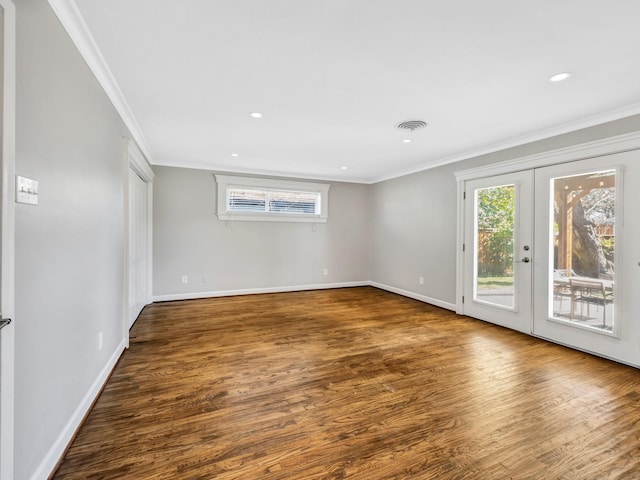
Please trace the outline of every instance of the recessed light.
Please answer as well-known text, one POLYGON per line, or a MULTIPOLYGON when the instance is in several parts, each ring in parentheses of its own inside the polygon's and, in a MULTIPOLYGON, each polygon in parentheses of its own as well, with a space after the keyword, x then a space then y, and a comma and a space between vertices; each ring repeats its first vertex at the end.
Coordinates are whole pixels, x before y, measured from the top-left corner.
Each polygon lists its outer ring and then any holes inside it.
POLYGON ((412 141, 412 139, 403 139, 402 142, 405 143, 411 143, 412 141))
POLYGON ((341 166, 341 168, 340 166, 341 170, 346 170, 349 168, 346 166, 341 166))
POLYGON ((250 113, 250 115, 252 118, 261 118, 262 116, 262 114, 258 112, 254 112, 250 113))
POLYGON ((568 79, 571 75, 571 73, 567 72, 562 72, 554 75, 549 78, 549 81, 554 82, 559 82, 568 79))
POLYGON ((231 156, 233 157, 237 157, 240 155, 236 153, 231 153, 231 156))

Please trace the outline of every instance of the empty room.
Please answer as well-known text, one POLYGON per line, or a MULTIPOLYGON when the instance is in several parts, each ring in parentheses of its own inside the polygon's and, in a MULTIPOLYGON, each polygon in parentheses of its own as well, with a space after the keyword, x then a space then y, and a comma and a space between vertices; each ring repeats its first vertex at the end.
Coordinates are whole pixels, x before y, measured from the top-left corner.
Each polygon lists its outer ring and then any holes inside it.
POLYGON ((640 4, 626 0, 543 2, 387 0, 300 1, 288 0, 0 0, 1 215, 0 244, 0 472, 1 480, 152 479, 640 479, 640 293, 640 4))

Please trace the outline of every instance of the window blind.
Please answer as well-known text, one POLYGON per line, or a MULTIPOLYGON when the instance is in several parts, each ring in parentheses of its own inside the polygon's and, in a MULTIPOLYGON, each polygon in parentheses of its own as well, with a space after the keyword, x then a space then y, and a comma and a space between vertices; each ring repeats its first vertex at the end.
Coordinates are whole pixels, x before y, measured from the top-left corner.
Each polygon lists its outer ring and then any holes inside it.
POLYGON ((287 191, 252 189, 241 187, 228 187, 227 192, 227 212, 258 212, 291 214, 310 215, 320 215, 321 211, 321 196, 319 192, 287 191))

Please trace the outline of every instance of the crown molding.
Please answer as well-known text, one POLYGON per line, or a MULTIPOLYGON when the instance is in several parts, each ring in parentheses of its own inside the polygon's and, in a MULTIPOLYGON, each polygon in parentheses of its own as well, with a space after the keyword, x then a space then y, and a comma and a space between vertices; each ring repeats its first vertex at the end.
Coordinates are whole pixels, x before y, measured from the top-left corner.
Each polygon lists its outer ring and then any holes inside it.
POLYGON ((192 161, 179 162, 158 160, 156 159, 152 166, 179 168, 183 168, 235 175, 253 175, 265 177, 287 178, 301 180, 324 181, 367 185, 373 183, 369 179, 358 177, 343 177, 335 175, 313 175, 296 172, 285 172, 277 170, 260 169, 252 168, 235 168, 231 170, 227 167, 212 163, 192 161))
POLYGON ((155 174, 150 165, 136 143, 136 142, 130 139, 125 139, 127 149, 127 153, 129 161, 129 165, 144 181, 148 183, 153 181, 155 174))
POLYGON ((107 64, 77 6, 73 0, 48 0, 49 4, 99 83, 114 106, 142 152, 150 163, 152 158, 151 151, 139 125, 119 86, 107 64))
POLYGON ((640 114, 640 102, 576 120, 521 136, 512 138, 508 140, 450 156, 437 159, 431 162, 425 163, 416 167, 377 178, 369 182, 373 184, 416 173, 465 160, 497 152, 566 134, 618 120, 635 115, 640 114))
POLYGON ((530 155, 520 157, 510 160, 454 172, 457 182, 536 168, 557 164, 614 154, 640 149, 640 132, 629 133, 587 142, 530 155))

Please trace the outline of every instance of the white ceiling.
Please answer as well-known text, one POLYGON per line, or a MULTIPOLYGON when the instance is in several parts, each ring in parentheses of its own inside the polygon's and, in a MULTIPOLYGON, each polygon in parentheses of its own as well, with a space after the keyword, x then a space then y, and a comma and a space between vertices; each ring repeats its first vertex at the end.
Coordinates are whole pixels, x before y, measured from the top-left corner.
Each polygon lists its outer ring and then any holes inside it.
POLYGON ((352 181, 369 183, 634 114, 640 113, 640 1, 634 0, 539 0, 532 2, 509 0, 184 0, 48 0, 113 100, 152 164, 194 167, 212 170, 352 181), (396 129, 397 122, 415 119, 427 121, 429 127, 408 134, 396 129), (550 83, 548 77, 564 70, 573 73, 565 82, 550 83), (262 112, 263 118, 251 119, 250 112, 262 112))

